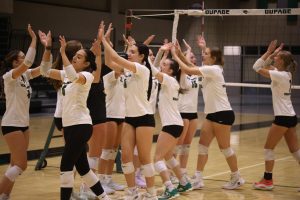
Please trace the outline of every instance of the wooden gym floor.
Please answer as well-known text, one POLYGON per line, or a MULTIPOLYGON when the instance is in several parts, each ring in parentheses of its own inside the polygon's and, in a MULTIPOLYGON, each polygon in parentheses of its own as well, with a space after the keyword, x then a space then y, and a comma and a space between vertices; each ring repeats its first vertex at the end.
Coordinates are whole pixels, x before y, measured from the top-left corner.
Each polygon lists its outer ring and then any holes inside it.
MULTIPOLYGON (((300 199, 300 192, 297 191, 300 187, 300 166, 295 161, 289 152, 283 139, 275 149, 276 156, 276 160, 274 172, 274 179, 275 189, 272 191, 259 191, 251 189, 253 182, 258 181, 262 176, 264 169, 263 147, 269 127, 269 125, 263 128, 257 128, 249 127, 245 130, 234 129, 232 133, 231 143, 238 157, 238 163, 241 174, 246 181, 246 184, 238 190, 230 191, 221 189, 221 187, 229 178, 229 169, 223 156, 214 140, 209 150, 209 159, 204 172, 205 189, 201 190, 193 191, 179 197, 178 199, 217 200, 217 199, 232 200, 295 200, 300 199)), ((17 180, 11 196, 11 200, 54 200, 59 199, 59 169, 60 157, 47 158, 48 166, 40 171, 34 171, 36 160, 29 161, 28 168, 17 180)), ((31 118, 31 134, 29 150, 42 149, 44 145, 52 120, 52 116, 38 116, 31 118)), ((235 125, 244 124, 255 124, 257 122, 267 121, 270 125, 273 115, 251 114, 240 114, 236 113, 236 120, 235 125)), ((197 144, 200 137, 195 137, 192 142, 188 166, 188 173, 192 176, 196 167, 197 151, 197 144)), ((0 154, 8 153, 7 147, 1 133, 0 140, 0 154)), ((61 137, 52 139, 50 148, 62 146, 63 142, 61 137)), ((120 183, 125 184, 125 180, 122 174, 114 174, 113 179, 120 183)), ((158 190, 162 191, 163 189, 160 177, 156 175, 156 185, 158 190)), ((110 197, 113 199, 121 199, 125 192, 118 192, 110 197)), ((0 174, 3 175, 7 167, 6 163, 5 165, 0 165, 0 174)), ((77 175, 75 191, 78 191, 81 180, 77 175)), ((199 114, 199 128, 201 127, 203 114, 199 114)), ((300 136, 300 125, 297 125, 297 132, 299 138, 300 136)), ((155 148, 155 142, 152 148, 152 153, 155 148)), ((60 135, 56 131, 53 135, 60 135)), ((157 129, 159 130, 159 123, 157 129)))

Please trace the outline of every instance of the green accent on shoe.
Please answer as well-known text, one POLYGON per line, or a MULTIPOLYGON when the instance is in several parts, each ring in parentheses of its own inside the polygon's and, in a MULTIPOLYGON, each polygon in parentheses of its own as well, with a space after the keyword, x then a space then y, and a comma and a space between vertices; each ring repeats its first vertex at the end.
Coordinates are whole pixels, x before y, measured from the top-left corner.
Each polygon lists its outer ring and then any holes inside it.
POLYGON ((179 196, 179 193, 177 189, 176 188, 171 191, 168 190, 168 188, 166 188, 164 194, 162 196, 158 197, 158 200, 164 200, 171 199, 175 198, 179 196))
POLYGON ((180 184, 178 185, 177 190, 180 192, 178 193, 183 193, 189 191, 190 191, 194 188, 192 188, 192 184, 189 182, 184 186, 180 184))

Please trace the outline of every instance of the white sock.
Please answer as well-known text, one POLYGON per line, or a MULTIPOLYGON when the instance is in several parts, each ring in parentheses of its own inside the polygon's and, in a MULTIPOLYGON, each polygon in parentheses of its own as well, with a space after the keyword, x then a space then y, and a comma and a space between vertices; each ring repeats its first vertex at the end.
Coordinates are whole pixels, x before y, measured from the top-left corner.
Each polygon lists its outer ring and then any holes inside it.
POLYGON ((201 171, 197 171, 196 170, 195 175, 197 179, 202 179, 203 177, 203 172, 201 171))
POLYGON ((239 178, 240 174, 238 170, 235 172, 231 172, 231 175, 237 178, 238 176, 239 178))

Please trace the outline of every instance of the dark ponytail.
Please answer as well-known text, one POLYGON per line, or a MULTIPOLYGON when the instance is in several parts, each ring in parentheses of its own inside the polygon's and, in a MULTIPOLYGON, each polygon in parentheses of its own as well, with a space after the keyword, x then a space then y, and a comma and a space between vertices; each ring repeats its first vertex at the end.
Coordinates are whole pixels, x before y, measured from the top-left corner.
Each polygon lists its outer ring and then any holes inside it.
MULTIPOLYGON (((171 58, 166 58, 169 59, 171 61, 170 64, 170 69, 174 70, 173 71, 172 76, 174 76, 176 79, 179 85, 180 85, 181 71, 181 70, 177 61, 171 58)), ((182 94, 187 90, 183 89, 180 86, 179 91, 179 93, 182 94)))
POLYGON ((149 70, 150 71, 148 83, 147 98, 147 100, 149 100, 151 95, 152 85, 152 73, 150 64, 148 60, 149 53, 149 49, 146 45, 142 44, 136 44, 136 45, 138 49, 139 54, 143 54, 144 56, 143 60, 141 61, 145 63, 145 65, 149 70))
POLYGON ((12 50, 5 56, 3 61, 1 62, 0 71, 0 99, 5 99, 4 87, 4 83, 3 76, 6 72, 10 71, 13 67, 13 62, 14 60, 18 60, 18 55, 19 57, 20 50, 12 50))
POLYGON ((91 73, 97 69, 97 64, 96 66, 95 60, 96 58, 94 54, 91 50, 87 49, 83 49, 86 54, 86 62, 88 62, 91 64, 85 69, 83 70, 86 71, 87 71, 91 73))

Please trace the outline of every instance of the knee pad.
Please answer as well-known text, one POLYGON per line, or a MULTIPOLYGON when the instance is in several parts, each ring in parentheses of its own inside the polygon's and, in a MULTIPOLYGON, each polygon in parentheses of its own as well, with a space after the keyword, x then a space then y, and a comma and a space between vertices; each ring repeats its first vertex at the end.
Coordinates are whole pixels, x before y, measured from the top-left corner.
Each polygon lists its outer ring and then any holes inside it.
POLYGON ((99 158, 95 157, 88 157, 88 162, 91 169, 97 170, 98 166, 98 162, 99 158))
POLYGON ((166 161, 166 163, 168 167, 168 168, 172 169, 179 165, 179 163, 173 156, 172 158, 166 161))
POLYGON ((183 146, 182 144, 181 154, 179 155, 188 155, 189 153, 190 145, 188 144, 184 144, 183 146))
POLYGON ((162 172, 167 170, 166 164, 165 164, 163 160, 159 161, 157 161, 154 165, 155 171, 159 173, 160 174, 162 172))
POLYGON ((198 155, 208 155, 208 147, 205 146, 201 144, 198 144, 198 155))
POLYGON ((61 186, 63 188, 73 188, 74 182, 74 172, 72 171, 63 171, 65 172, 60 172, 60 176, 61 186))
POLYGON ((265 161, 268 161, 275 160, 275 155, 273 150, 271 149, 264 149, 264 153, 265 161))
POLYGON ((141 168, 142 174, 146 177, 150 177, 154 176, 155 171, 152 163, 148 163, 150 164, 142 165, 141 168))
POLYGON ((13 166, 8 168, 6 172, 5 171, 5 176, 12 182, 14 182, 17 177, 22 174, 23 170, 19 167, 16 165, 13 166))
POLYGON ((295 159, 300 165, 300 149, 297 151, 292 153, 294 158, 295 158, 295 159))
POLYGON ((138 156, 138 150, 136 145, 134 148, 134 155, 137 156, 138 156))
POLYGON ((227 147, 229 148, 223 149, 221 150, 225 157, 226 158, 228 158, 234 155, 234 152, 232 148, 231 147, 227 147))
POLYGON ((174 154, 179 155, 181 154, 182 145, 177 145, 174 149, 174 154))
POLYGON ((122 169, 124 174, 129 174, 134 173, 135 169, 133 163, 134 162, 127 162, 129 163, 125 163, 123 164, 122 162, 122 169))
POLYGON ((90 187, 94 186, 99 180, 96 174, 91 170, 86 174, 82 176, 82 177, 87 186, 90 187))
POLYGON ((115 156, 114 158, 114 151, 116 150, 112 149, 102 149, 101 157, 100 158, 107 161, 110 160, 114 160, 115 156))

